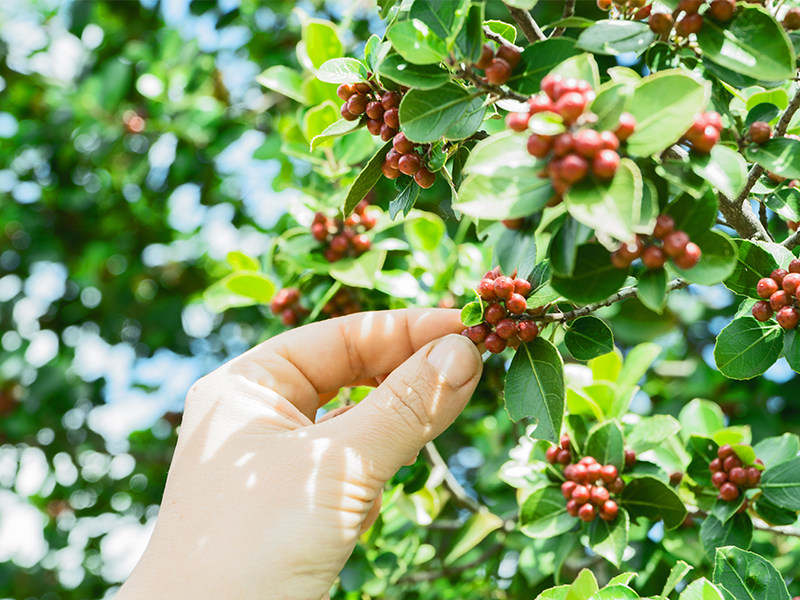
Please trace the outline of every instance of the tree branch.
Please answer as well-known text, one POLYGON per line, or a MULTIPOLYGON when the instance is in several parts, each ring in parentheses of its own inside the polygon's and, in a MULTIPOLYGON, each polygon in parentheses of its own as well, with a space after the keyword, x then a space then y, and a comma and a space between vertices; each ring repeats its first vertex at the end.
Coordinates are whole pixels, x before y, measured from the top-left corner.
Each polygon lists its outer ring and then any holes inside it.
POLYGON ((456 74, 472 83, 477 87, 482 90, 495 95, 499 98, 511 99, 522 102, 528 102, 529 96, 524 95, 509 89, 503 89, 500 85, 489 84, 476 74, 468 64, 463 67, 456 69, 456 74))
POLYGON ((482 504, 470 496, 457 480, 449 468, 433 442, 429 442, 424 446, 423 450, 427 458, 433 467, 442 469, 444 473, 444 485, 451 493, 455 502, 474 513, 476 513, 487 510, 482 504))
POLYGON ((496 43, 510 47, 520 52, 524 49, 510 42, 502 36, 492 31, 489 27, 484 25, 483 28, 483 32, 486 38, 496 42, 496 43))
POLYGON ((532 43, 545 40, 546 37, 541 30, 538 25, 528 11, 511 6, 503 2, 513 18, 522 31, 528 41, 532 43))
POLYGON ((790 250, 794 249, 796 246, 800 245, 800 230, 798 230, 785 240, 781 243, 784 247, 790 250))
MULTIPOLYGON (((575 0, 565 0, 564 8, 562 16, 562 20, 573 16, 575 7, 575 0)), ((562 36, 567 29, 564 27, 557 27, 553 32, 550 37, 552 38, 562 36)))
MULTIPOLYGON (((562 312, 550 313, 537 317, 533 317, 533 321, 550 322, 559 322, 564 323, 592 313, 599 309, 627 299, 636 297, 638 294, 638 288, 633 286, 622 289, 605 300, 596 303, 590 304, 566 313, 562 312)), ((668 283, 667 288, 667 293, 679 289, 687 287, 689 283, 682 279, 675 279, 668 283)))

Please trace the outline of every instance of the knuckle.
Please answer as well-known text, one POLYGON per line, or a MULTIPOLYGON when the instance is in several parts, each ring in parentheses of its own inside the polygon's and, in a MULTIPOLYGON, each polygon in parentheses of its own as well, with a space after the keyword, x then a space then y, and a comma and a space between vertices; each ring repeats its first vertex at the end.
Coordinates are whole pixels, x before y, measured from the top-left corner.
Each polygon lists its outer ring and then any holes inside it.
POLYGON ((424 380, 417 380, 412 384, 405 380, 389 378, 384 383, 390 407, 412 427, 426 429, 430 427, 432 419, 427 400, 434 392, 431 385, 424 380))

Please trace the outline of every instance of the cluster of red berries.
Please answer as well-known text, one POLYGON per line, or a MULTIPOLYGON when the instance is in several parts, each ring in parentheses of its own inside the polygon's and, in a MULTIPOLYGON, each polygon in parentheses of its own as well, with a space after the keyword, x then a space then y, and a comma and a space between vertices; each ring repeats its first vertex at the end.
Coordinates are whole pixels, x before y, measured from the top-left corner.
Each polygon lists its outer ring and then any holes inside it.
POLYGON ((361 306, 354 290, 344 287, 339 289, 335 295, 323 306, 322 313, 332 318, 356 313, 361 311, 361 306))
POLYGON ((549 158, 544 175, 549 176, 556 194, 553 204, 557 203, 570 186, 582 180, 591 174, 599 180, 609 180, 613 178, 620 164, 619 146, 635 131, 636 119, 628 113, 622 113, 615 131, 598 131, 588 126, 596 122, 596 115, 586 110, 596 95, 588 81, 562 77, 558 75, 548 75, 541 82, 541 93, 530 98, 528 112, 510 113, 507 117, 507 126, 514 131, 526 131, 531 117, 537 113, 548 112, 559 114, 569 130, 554 136, 533 133, 528 140, 527 149, 532 156, 541 159, 549 158))
MULTIPOLYGON (((546 452, 546 460, 553 465, 560 464, 564 466, 563 473, 566 480, 561 487, 562 493, 567 502, 566 507, 567 513, 586 522, 592 522, 597 516, 606 521, 613 521, 618 515, 618 504, 611 498, 611 494, 621 494, 625 485, 614 465, 601 465, 593 456, 582 457, 577 463, 571 463, 570 438, 565 433, 560 440, 560 446, 550 446, 546 452)), ((636 459, 634 452, 627 450, 626 455, 626 466, 632 466, 636 459)))
POLYGON ((521 54, 517 48, 510 45, 501 44, 495 53, 491 44, 483 44, 480 60, 472 65, 475 69, 483 70, 487 82, 496 85, 503 85, 510 77, 512 72, 520 62, 521 54))
POLYGON ((647 19, 650 15, 652 8, 652 4, 648 4, 648 0, 596 0, 596 4, 601 10, 606 11, 610 10, 613 5, 624 17, 639 20, 647 19))
POLYGON ((360 82, 355 84, 343 83, 337 89, 337 95, 346 102, 341 109, 341 115, 345 120, 352 121, 359 119, 366 118, 366 126, 372 135, 380 136, 383 141, 389 141, 399 130, 399 106, 402 98, 401 93, 394 91, 386 91, 373 82, 360 82))
POLYGON ((693 124, 683 137, 682 141, 691 145, 692 149, 699 153, 704 154, 710 153, 712 148, 719 142, 721 131, 723 127, 720 114, 714 111, 709 111, 697 115, 693 124))
POLYGON ((371 248, 371 241, 363 231, 367 231, 373 228, 377 222, 376 217, 366 211, 368 203, 363 200, 356 206, 353 213, 343 221, 338 218, 329 218, 324 213, 316 212, 311 227, 311 233, 315 240, 328 244, 323 253, 328 262, 335 262, 347 256, 359 256, 371 248))
POLYGON ((633 242, 623 244, 611 254, 611 262, 617 269, 628 269, 635 259, 640 258, 645 267, 649 269, 658 269, 663 267, 667 259, 671 258, 674 264, 680 269, 691 269, 699 262, 702 252, 698 245, 692 242, 686 232, 674 229, 674 219, 668 215, 660 215, 657 219, 652 235, 648 238, 637 235, 633 242), (656 244, 657 240, 661 242, 660 246, 656 244))
POLYGON ((280 315, 282 324, 286 326, 291 326, 295 325, 310 312, 300 304, 300 291, 296 288, 282 288, 276 294, 270 302, 270 310, 275 315, 280 315))
POLYGON ((709 469, 712 473, 712 483, 719 491, 718 498, 727 501, 732 501, 738 498, 742 489, 750 489, 758 486, 761 480, 761 470, 756 465, 763 467, 763 463, 760 459, 756 459, 754 464, 745 466, 735 452, 731 445, 726 444, 719 447, 717 457, 710 462, 709 469))
MULTIPOLYGON (((417 149, 418 145, 407 139, 404 133, 400 132, 393 136, 392 147, 387 153, 382 164, 382 173, 389 179, 396 179, 402 174, 413 176, 416 183, 422 188, 427 189, 431 187, 435 181, 436 177, 435 173, 430 171, 423 163, 423 156, 417 149)), ((428 148, 429 144, 422 147, 428 148)))
POLYGON ((685 38, 692 34, 698 33, 703 27, 703 17, 699 12, 704 5, 709 5, 703 14, 719 22, 728 22, 733 18, 736 8, 736 0, 713 0, 709 3, 705 0, 680 0, 674 14, 681 14, 677 21, 674 21, 673 14, 660 12, 650 15, 649 22, 650 29, 655 33, 661 35, 666 35, 670 33, 674 26, 676 34, 680 37, 685 38))
POLYGON ((461 333, 477 344, 484 344, 487 350, 493 353, 500 353, 509 345, 532 341, 539 335, 539 328, 527 313, 527 298, 533 290, 530 281, 516 277, 516 271, 510 276, 504 276, 498 266, 491 271, 485 273, 476 290, 481 299, 488 303, 484 311, 484 322, 464 329, 461 333))
POLYGON ((800 272, 800 259, 794 259, 790 262, 788 271, 780 268, 773 270, 770 276, 760 279, 757 284, 756 292, 763 300, 756 302, 751 311, 754 318, 762 322, 768 321, 775 314, 776 321, 783 329, 794 329, 800 320, 800 272))

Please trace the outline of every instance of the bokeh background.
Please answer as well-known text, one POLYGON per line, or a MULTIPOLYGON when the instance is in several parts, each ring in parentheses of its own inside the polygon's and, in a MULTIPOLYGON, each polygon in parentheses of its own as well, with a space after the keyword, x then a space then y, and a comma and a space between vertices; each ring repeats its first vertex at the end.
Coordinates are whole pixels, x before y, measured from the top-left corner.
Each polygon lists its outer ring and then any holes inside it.
MULTIPOLYGON (((298 12, 340 22, 347 47, 357 52, 370 34, 384 31, 373 1, 171 0, 3 0, 0 4, 0 598, 76 599, 110 597, 138 559, 156 518, 185 393, 195 379, 281 328, 262 306, 213 312, 202 299, 203 291, 227 272, 223 260, 234 249, 257 257, 269 247, 282 214, 301 198, 300 183, 311 172, 307 164, 280 154, 277 123, 281 115, 297 110, 288 99, 260 88, 254 77, 267 67, 283 64, 299 69, 295 49, 301 33, 298 12)), ((799 429, 800 411, 793 372, 781 361, 762 378, 744 383, 725 380, 713 369, 712 340, 736 310, 733 295, 720 287, 674 293, 666 313, 658 317, 633 300, 605 312, 622 347, 655 337, 665 350, 633 407, 637 412, 674 412, 696 395, 719 401, 733 424, 751 424, 755 439, 799 429)), ((510 426, 497 400, 498 376, 488 373, 483 394, 441 443, 448 463, 470 493, 499 498, 513 510, 513 491, 495 475, 523 428, 510 426)), ((476 589, 484 579, 498 589, 512 585, 521 553, 512 547, 498 558, 500 567, 466 583, 476 589)))

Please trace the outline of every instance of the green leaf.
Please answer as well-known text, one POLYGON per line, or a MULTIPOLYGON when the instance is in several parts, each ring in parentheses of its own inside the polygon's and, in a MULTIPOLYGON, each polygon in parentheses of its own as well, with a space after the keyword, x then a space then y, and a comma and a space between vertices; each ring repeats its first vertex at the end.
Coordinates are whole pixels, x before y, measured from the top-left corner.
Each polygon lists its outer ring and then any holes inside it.
POLYGON ((771 139, 760 145, 751 144, 745 148, 745 156, 749 160, 757 163, 765 169, 787 178, 792 179, 800 178, 800 141, 791 138, 779 137, 771 139))
POLYGON ((667 285, 667 274, 664 268, 653 270, 649 269, 639 276, 637 287, 638 289, 637 297, 644 305, 659 314, 663 311, 666 303, 667 285))
POLYGON ((451 549, 443 561, 445 565, 450 565, 465 554, 482 542, 489 534, 503 526, 503 519, 486 510, 481 510, 470 517, 458 531, 451 549))
POLYGON ((722 67, 749 77, 764 81, 778 81, 793 77, 795 68, 795 53, 788 37, 782 26, 776 22, 766 10, 760 7, 741 6, 731 21, 722 24, 710 19, 704 19, 702 29, 695 35, 705 58, 722 67))
POLYGON ((357 258, 349 259, 344 259, 331 264, 329 272, 330 276, 345 285, 362 288, 373 289, 375 284, 375 278, 380 271, 385 261, 386 255, 386 251, 371 250, 362 255, 357 258))
POLYGON ((586 80, 591 84, 594 89, 598 88, 600 84, 599 68, 593 55, 589 53, 581 53, 564 60, 551 70, 552 74, 560 75, 564 78, 572 78, 586 80))
POLYGON ((334 139, 356 130, 364 124, 360 121, 356 120, 352 121, 348 121, 344 119, 339 119, 328 126, 318 134, 312 137, 310 147, 311 151, 323 145, 323 143, 334 139))
POLYGON ((782 435, 766 438, 762 440, 753 447, 756 456, 763 461, 765 468, 770 468, 794 458, 800 454, 800 440, 796 434, 786 433, 782 435))
POLYGON ((781 109, 777 106, 771 103, 761 103, 750 107, 744 124, 747 128, 754 122, 759 121, 772 122, 780 113, 781 109))
POLYGON ((268 303, 272 297, 275 291, 275 285, 271 280, 261 273, 241 270, 233 273, 227 276, 221 280, 222 284, 231 292, 251 299, 260 303, 268 303))
POLYGON ((319 69, 325 62, 333 58, 341 57, 343 53, 343 46, 334 24, 329 21, 314 19, 310 19, 305 22, 302 31, 302 41, 306 55, 315 69, 319 69))
POLYGON ((772 525, 792 525, 796 523, 798 519, 797 511, 790 510, 781 508, 776 505, 762 496, 753 505, 754 509, 763 520, 772 525))
POLYGON ((425 23, 435 35, 444 40, 454 40, 464 24, 470 5, 470 0, 427 0, 423 2, 413 2, 408 17, 425 23))
POLYGON ((461 311, 461 320, 465 327, 469 327, 477 325, 483 322, 483 304, 479 301, 474 301, 466 304, 461 311))
POLYGON ((676 564, 671 568, 670 573, 666 581, 660 595, 666 598, 684 578, 694 568, 682 560, 678 560, 676 564))
MULTIPOLYGON (((312 142, 317 138, 331 126, 336 123, 340 115, 339 111, 334 103, 329 100, 318 106, 313 107, 306 112, 303 118, 303 129, 306 139, 312 142)), ((321 144, 328 145, 332 145, 331 139, 324 139, 317 142, 317 147, 321 144)))
POLYGON ((582 569, 570 587, 566 600, 588 600, 592 595, 598 591, 598 584, 592 572, 587 569, 582 569))
POLYGON ((768 277, 773 270, 780 266, 771 253, 766 250, 763 246, 747 240, 736 240, 735 244, 738 246, 737 261, 731 276, 724 281, 725 286, 733 292, 750 298, 761 299, 756 292, 757 282, 764 277, 768 277))
POLYGON ((584 449, 584 455, 593 457, 602 465, 614 465, 621 472, 624 466, 624 440, 622 431, 619 425, 614 421, 608 421, 597 425, 590 430, 584 449))
POLYGON ((232 251, 227 254, 226 259, 234 271, 260 271, 260 265, 258 261, 240 251, 232 251))
POLYGON ((517 33, 515 27, 507 22, 498 20, 487 20, 483 22, 483 26, 487 27, 492 32, 502 37, 512 44, 515 44, 517 33))
POLYGON ((402 130, 409 140, 419 143, 434 142, 446 135, 448 131, 457 121, 469 118, 474 120, 476 111, 474 99, 468 91, 452 82, 431 90, 412 89, 405 94, 400 105, 399 116, 402 130))
POLYGON ((361 61, 353 58, 334 58, 327 61, 320 66, 317 73, 317 78, 328 83, 352 83, 363 82, 367 80, 367 69, 361 61))
POLYGON ((634 479, 624 488, 622 495, 622 505, 630 514, 633 520, 643 517, 651 521, 663 520, 666 530, 675 529, 682 524, 687 514, 687 510, 675 492, 667 485, 655 477, 647 476, 634 479))
POLYGON ((716 432, 724 427, 725 419, 723 412, 716 403, 706 400, 695 398, 683 407, 679 414, 678 419, 685 435, 697 434, 701 436, 710 437, 716 432))
POLYGON ((390 140, 375 153, 364 168, 358 175, 349 188, 345 199, 343 211, 346 217, 353 211, 356 206, 374 186, 382 176, 381 166, 387 153, 392 147, 392 141, 390 140))
POLYGON ((680 600, 724 600, 722 595, 716 587, 704 577, 689 584, 685 590, 680 594, 680 600))
POLYGON ((592 229, 582 224, 567 214, 562 224, 551 238, 548 254, 553 270, 563 275, 572 275, 577 257, 577 250, 580 245, 588 241, 593 235, 592 229))
POLYGON ((561 18, 555 21, 548 23, 542 27, 543 29, 556 28, 588 28, 595 24, 594 20, 583 17, 575 16, 570 16, 572 17, 561 18))
POLYGON ((370 70, 375 73, 379 71, 379 68, 388 53, 391 49, 391 43, 387 42, 382 42, 380 37, 374 34, 367 40, 364 51, 366 60, 370 70))
POLYGON ((534 8, 538 2, 538 0, 507 0, 503 3, 509 6, 526 10, 530 10, 534 8))
POLYGON ((800 220, 800 190, 793 188, 785 188, 780 189, 774 193, 769 194, 766 198, 765 203, 767 207, 775 212, 785 219, 796 221, 800 220))
POLYGON ((515 422, 527 417, 537 418, 537 426, 534 433, 536 438, 556 442, 560 437, 560 431, 563 418, 565 394, 563 362, 556 348, 549 342, 541 338, 536 338, 532 343, 522 343, 513 358, 505 379, 504 396, 505 406, 511 420, 515 422))
POLYGON ((688 440, 687 449, 692 458, 686 470, 687 475, 699 485, 704 486, 712 486, 711 475, 709 469, 709 465, 712 460, 716 458, 719 446, 714 440, 709 437, 695 435, 691 435, 688 440))
POLYGON ((467 63, 473 63, 479 60, 481 54, 484 41, 483 23, 485 18, 485 7, 483 3, 473 3, 469 8, 465 21, 455 39, 455 48, 457 57, 467 63))
POLYGON ((498 264, 504 272, 509 273, 517 268, 519 277, 525 278, 534 269, 536 254, 536 238, 533 231, 514 230, 503 227, 502 233, 494 246, 494 264, 498 264))
POLYGON ((749 548, 752 540, 753 528, 752 520, 747 513, 736 515, 724 523, 711 514, 707 516, 700 529, 700 538, 708 556, 713 557, 717 548, 724 546, 735 546, 745 549, 749 548))
POLYGON ((579 247, 573 275, 568 277, 554 274, 551 283, 552 287, 564 297, 579 303, 586 304, 603 300, 620 289, 627 277, 627 273, 623 270, 617 269, 611 264, 609 252, 598 243, 589 243, 579 247))
POLYGON ((621 371, 616 379, 619 386, 635 386, 645 374, 653 362, 659 355, 662 349, 659 345, 652 343, 642 343, 631 349, 625 358, 621 371))
POLYGON ((629 103, 632 97, 634 88, 630 83, 623 83, 603 87, 590 106, 590 110, 597 115, 597 122, 594 127, 599 131, 606 130, 614 130, 619 123, 619 119, 622 113, 626 111, 629 103))
MULTIPOLYGON (((710 512, 710 516, 712 516, 718 520, 720 524, 726 524, 737 512, 744 502, 744 496, 740 495, 735 501, 727 501, 717 498, 714 503, 710 512)), ((729 544, 717 544, 720 545, 738 545, 741 547, 747 547, 732 542, 729 544)), ((745 465, 749 463, 742 461, 745 465)))
POLYGON ((408 62, 421 65, 430 64, 436 64, 446 60, 448 54, 445 41, 438 36, 422 21, 414 19, 396 23, 387 30, 387 37, 397 52, 408 62))
POLYGON ((528 46, 522 51, 520 63, 509 78, 506 85, 514 90, 524 94, 535 94, 539 92, 541 80, 547 75, 549 71, 567 59, 581 53, 575 47, 575 42, 567 38, 559 37, 538 42, 528 46))
POLYGON ((698 283, 704 285, 711 285, 722 282, 729 278, 736 268, 737 264, 737 255, 736 248, 731 239, 723 232, 716 230, 709 230, 692 237, 692 241, 698 245, 702 252, 700 260, 692 269, 682 269, 670 262, 670 269, 675 271, 680 277, 691 283, 698 283))
POLYGON ((628 585, 637 575, 637 573, 631 572, 624 572, 608 580, 608 585, 617 585, 619 584, 624 585, 628 585))
POLYGON ((413 249, 420 249, 429 252, 439 247, 446 231, 446 227, 444 222, 441 218, 434 214, 428 213, 422 213, 416 218, 405 222, 403 226, 406 237, 413 249))
POLYGON ((399 84, 423 90, 438 88, 450 80, 450 74, 436 65, 417 65, 406 61, 398 54, 389 55, 380 65, 379 70, 380 76, 388 78, 399 84))
POLYGON ((710 154, 704 155, 694 153, 690 155, 692 170, 698 175, 706 180, 715 188, 730 198, 736 198, 744 187, 747 176, 747 165, 742 155, 729 147, 717 144, 712 149, 710 154))
POLYGON ((627 447, 639 454, 647 450, 658 447, 667 440, 674 437, 681 429, 680 423, 673 417, 669 415, 654 415, 650 417, 645 417, 635 424, 626 438, 627 447))
POLYGON ((635 600, 641 597, 630 587, 623 585, 609 585, 591 596, 590 600, 635 600))
POLYGON ((778 507, 796 511, 800 511, 800 456, 768 468, 763 472, 760 486, 764 497, 778 507))
POLYGON ((407 216, 416 203, 421 189, 411 177, 406 177, 407 181, 396 198, 391 200, 389 206, 389 216, 392 221, 401 211, 405 217, 407 216))
POLYGON ((535 600, 566 600, 570 585, 561 585, 556 587, 546 590, 537 596, 535 600))
POLYGON ((616 174, 611 182, 603 183, 590 179, 586 179, 570 188, 564 198, 567 209, 576 220, 594 228, 600 238, 613 238, 619 240, 631 240, 637 232, 652 232, 654 221, 654 213, 653 206, 644 206, 643 185, 641 173, 635 163, 629 159, 623 159, 616 174))
POLYGON ((629 110, 637 120, 636 130, 627 141, 628 152, 634 156, 649 156, 662 151, 676 142, 683 136, 693 123, 695 114, 707 105, 709 94, 709 87, 679 70, 665 70, 652 75, 644 79, 636 86, 629 110))
POLYGON ((452 123, 444 133, 443 137, 447 140, 460 140, 465 139, 471 136, 481 128, 486 110, 481 96, 474 96, 467 104, 463 116, 452 123))
POLYGON ((527 497, 520 509, 520 532, 532 538, 551 538, 565 533, 573 528, 577 522, 576 518, 569 515, 566 511, 566 504, 559 488, 550 486, 540 488, 527 497))
POLYGON ((708 192, 696 198, 688 194, 682 194, 669 204, 664 212, 673 218, 675 222, 675 229, 684 231, 692 238, 699 237, 714 226, 718 208, 716 193, 708 192))
POLYGON ((264 86, 301 103, 305 103, 306 100, 305 95, 302 91, 303 78, 299 73, 285 66, 279 65, 268 68, 256 77, 256 81, 264 86))
MULTIPOLYGON (((624 509, 620 509, 617 517, 614 521, 608 522, 597 517, 589 526, 589 544, 592 550, 619 568, 622 562, 624 552, 628 544, 630 517, 624 509)), ((591 598, 598 600, 603 597, 612 600, 621 600, 625 598, 638 598, 638 595, 628 596, 622 594, 619 588, 625 586, 619 585, 611 585, 601 592, 607 595, 601 596, 595 594, 591 598)))
POLYGON ((576 47, 597 54, 617 55, 627 53, 634 53, 639 54, 645 51, 656 38, 647 23, 636 21, 614 20, 600 20, 581 33, 577 40, 576 47))
POLYGON ((724 547, 717 550, 713 577, 715 585, 721 586, 725 600, 789 600, 789 594, 783 578, 774 566, 766 559, 754 553, 734 547, 724 547))
POLYGON ((744 316, 735 319, 721 331, 717 338, 714 350, 714 356, 716 364, 721 373, 730 379, 750 379, 764 373, 779 357, 783 346, 783 329, 775 322, 762 323, 750 316, 744 316))
POLYGON ((587 361, 610 352, 614 349, 613 333, 606 323, 595 316, 589 315, 579 318, 571 322, 563 338, 567 348, 575 359, 587 361))

